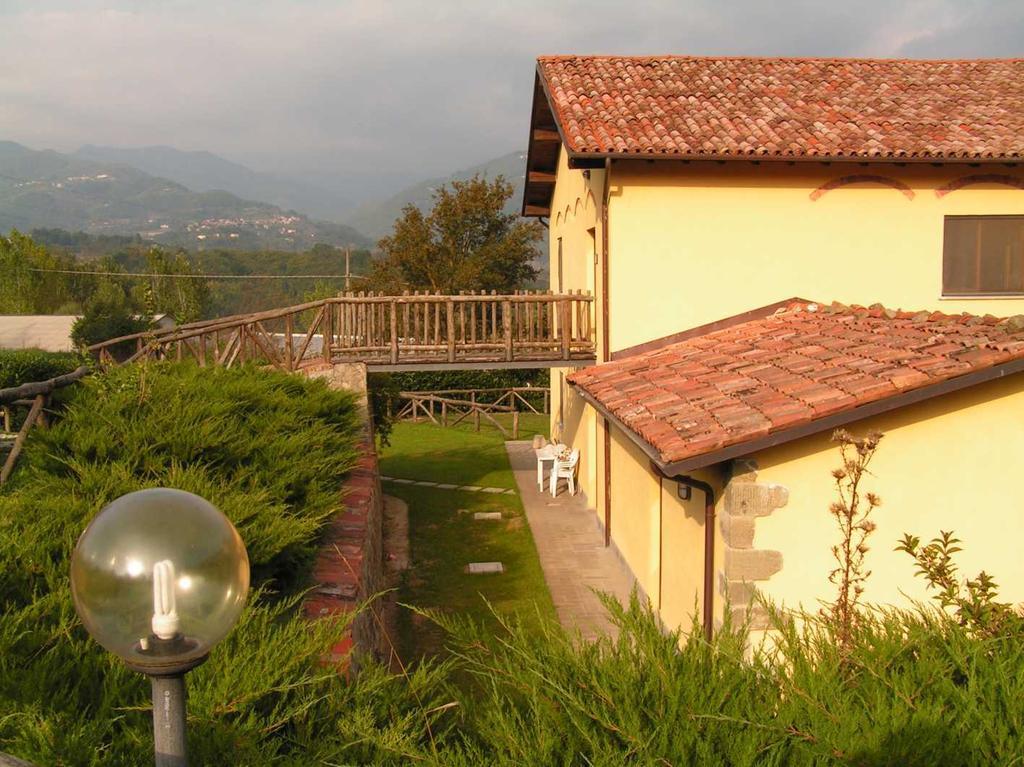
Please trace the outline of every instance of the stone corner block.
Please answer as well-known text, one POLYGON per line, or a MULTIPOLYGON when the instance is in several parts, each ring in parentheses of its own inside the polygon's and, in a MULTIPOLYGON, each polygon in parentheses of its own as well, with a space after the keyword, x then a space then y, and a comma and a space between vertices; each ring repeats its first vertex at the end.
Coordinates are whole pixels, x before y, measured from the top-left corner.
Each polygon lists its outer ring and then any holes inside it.
POLYGON ((783 556, 781 552, 775 550, 741 549, 727 548, 725 552, 725 565, 726 575, 729 581, 747 581, 766 580, 783 568, 783 556))
POLYGON ((733 628, 737 628, 743 624, 751 631, 758 631, 768 629, 770 624, 768 613, 762 606, 756 604, 745 606, 733 606, 731 610, 731 618, 733 628))
POLYGON ((751 482, 739 482, 731 481, 727 486, 724 496, 724 508, 728 513, 738 516, 759 517, 768 515, 781 505, 780 501, 788 501, 788 492, 784 487, 764 485, 751 482))
POLYGON ((720 527, 725 544, 738 549, 749 549, 753 547, 755 528, 755 518, 751 516, 745 516, 724 512, 719 515, 720 521, 720 527))
POLYGON ((755 482, 757 477, 758 465, 755 459, 751 458, 739 458, 732 461, 730 468, 730 482, 755 482))

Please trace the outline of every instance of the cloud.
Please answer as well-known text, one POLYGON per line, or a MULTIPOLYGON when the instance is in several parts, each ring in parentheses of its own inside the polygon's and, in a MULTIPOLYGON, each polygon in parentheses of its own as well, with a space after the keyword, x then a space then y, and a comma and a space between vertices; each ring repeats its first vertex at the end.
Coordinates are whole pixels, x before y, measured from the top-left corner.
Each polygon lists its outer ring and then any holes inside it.
POLYGON ((450 171, 524 146, 535 56, 546 53, 657 53, 964 57, 1020 54, 1024 45, 1024 3, 989 0, 919 0, 898 4, 876 0, 858 3, 689 0, 479 2, 279 1, 219 2, 7 2, 0 9, 0 135, 38 147, 72 149, 83 143, 133 146, 157 144, 212 151, 268 170, 346 170, 425 177, 450 171))

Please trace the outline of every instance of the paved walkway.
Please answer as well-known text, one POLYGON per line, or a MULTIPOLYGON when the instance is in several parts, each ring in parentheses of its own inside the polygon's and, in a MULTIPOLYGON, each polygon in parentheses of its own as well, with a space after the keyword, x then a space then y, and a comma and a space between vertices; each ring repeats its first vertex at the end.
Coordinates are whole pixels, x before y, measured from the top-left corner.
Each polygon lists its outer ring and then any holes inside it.
POLYGON ((537 549, 542 567, 560 622, 568 629, 579 628, 585 638, 592 639, 602 635, 616 635, 616 628, 609 620, 604 607, 593 590, 611 593, 623 604, 627 603, 633 583, 632 578, 613 550, 604 546, 603 535, 597 525, 593 511, 587 509, 582 495, 571 496, 563 489, 555 499, 547 492, 539 492, 536 480, 536 458, 530 442, 514 441, 505 443, 537 549))
POLYGON ((387 476, 380 476, 381 481, 387 483, 400 484, 438 489, 497 494, 515 495, 516 491, 513 489, 508 489, 489 487, 473 486, 450 484, 424 480, 417 480, 402 478, 395 478, 387 476))

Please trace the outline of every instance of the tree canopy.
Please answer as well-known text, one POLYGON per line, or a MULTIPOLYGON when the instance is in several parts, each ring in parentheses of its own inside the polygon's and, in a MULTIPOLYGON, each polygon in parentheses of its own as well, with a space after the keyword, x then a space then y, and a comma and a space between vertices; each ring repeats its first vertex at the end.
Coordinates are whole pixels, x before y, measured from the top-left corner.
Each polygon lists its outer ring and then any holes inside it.
POLYGON ((540 225, 504 211, 505 204, 513 192, 513 186, 499 175, 492 181, 477 177, 443 186, 434 193, 433 206, 429 214, 412 205, 406 206, 401 217, 396 220, 392 234, 379 242, 382 258, 375 263, 369 283, 371 289, 392 293, 407 289, 427 289, 435 293, 449 294, 464 290, 492 290, 508 292, 521 288, 538 273, 532 264, 538 255, 537 246, 543 235, 540 225))

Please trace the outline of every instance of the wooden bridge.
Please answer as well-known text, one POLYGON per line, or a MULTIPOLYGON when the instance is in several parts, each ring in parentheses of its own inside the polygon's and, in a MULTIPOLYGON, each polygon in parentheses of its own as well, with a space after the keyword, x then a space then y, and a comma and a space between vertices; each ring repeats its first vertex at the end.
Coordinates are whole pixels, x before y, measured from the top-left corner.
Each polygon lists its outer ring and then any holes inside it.
POLYGON ((146 359, 195 359, 199 365, 229 366, 254 360, 288 371, 318 362, 361 362, 374 371, 487 368, 585 366, 595 361, 594 297, 582 292, 559 294, 526 291, 513 294, 475 293, 448 295, 414 292, 395 297, 370 293, 350 293, 286 308, 203 321, 111 339, 89 347, 105 364, 146 359))

